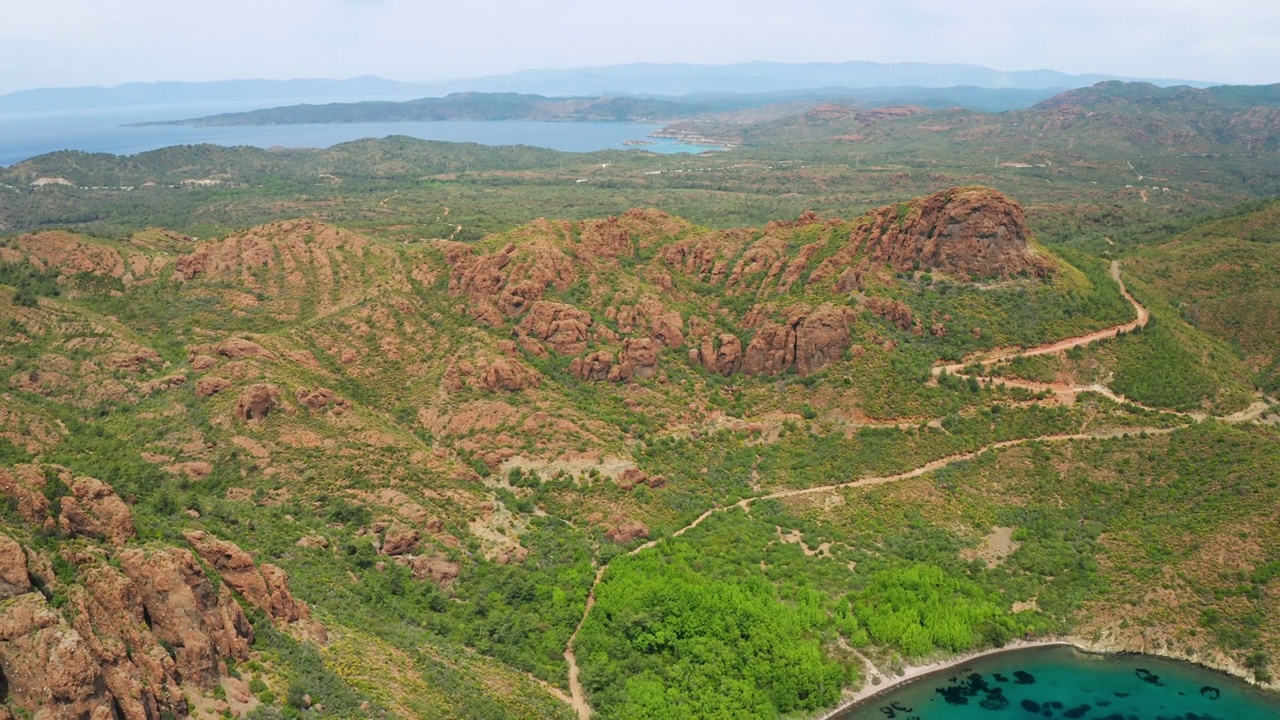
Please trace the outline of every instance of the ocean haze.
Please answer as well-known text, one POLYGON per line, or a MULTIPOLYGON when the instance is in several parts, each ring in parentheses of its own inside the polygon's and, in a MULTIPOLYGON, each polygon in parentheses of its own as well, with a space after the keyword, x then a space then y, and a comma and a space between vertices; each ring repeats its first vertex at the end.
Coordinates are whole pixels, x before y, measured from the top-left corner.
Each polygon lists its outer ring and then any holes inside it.
POLYGON ((463 92, 512 92, 558 96, 608 94, 675 96, 710 94, 808 93, 834 98, 871 88, 941 88, 970 87, 997 90, 1059 90, 1087 86, 1103 80, 1138 79, 1161 85, 1209 85, 1196 79, 1126 78, 1108 75, 1076 75, 1050 70, 1008 72, 975 65, 851 61, 842 63, 792 63, 756 62, 722 65, 641 63, 561 70, 545 69, 432 83, 406 83, 369 75, 347 79, 245 80, 194 82, 128 83, 112 87, 37 88, 0 95, 0 114, 52 112, 114 108, 216 104, 236 104, 239 110, 296 103, 353 102, 372 100, 404 100, 463 92))

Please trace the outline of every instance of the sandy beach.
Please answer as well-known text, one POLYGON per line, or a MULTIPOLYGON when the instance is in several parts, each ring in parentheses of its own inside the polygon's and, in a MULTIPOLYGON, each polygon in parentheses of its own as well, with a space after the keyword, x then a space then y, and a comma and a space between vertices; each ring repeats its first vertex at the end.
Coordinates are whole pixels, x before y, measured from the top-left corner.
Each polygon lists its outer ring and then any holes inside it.
POLYGON ((846 696, 838 707, 822 715, 818 716, 816 720, 831 720, 855 705, 875 696, 892 691, 936 672, 960 666, 977 659, 1009 652, 1041 647, 1064 646, 1079 647, 1068 640, 1058 639, 1020 640, 1012 641, 1002 647, 970 652, 925 664, 905 666, 901 675, 888 675, 883 673, 868 662, 864 663, 867 669, 867 683, 853 694, 846 696), (882 680, 878 685, 872 682, 877 676, 882 680))

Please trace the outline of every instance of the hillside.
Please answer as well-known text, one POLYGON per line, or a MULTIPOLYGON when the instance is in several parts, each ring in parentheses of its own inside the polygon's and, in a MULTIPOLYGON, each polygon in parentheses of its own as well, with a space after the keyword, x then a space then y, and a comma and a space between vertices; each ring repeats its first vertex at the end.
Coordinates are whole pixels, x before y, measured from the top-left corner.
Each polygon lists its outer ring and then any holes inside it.
MULTIPOLYGON (((1174 306, 1194 280, 1164 275, 1153 259, 1178 248, 1146 248, 1117 264, 1038 240, 1019 202, 990 188, 963 185, 843 218, 808 213, 754 227, 711 228, 659 210, 638 208, 600 219, 537 219, 473 241, 405 238, 308 218, 280 219, 203 239, 156 228, 107 239, 57 230, 9 236, 0 249, 0 595, 0 660, 10 709, 61 718, 112 711, 127 718, 237 711, 251 717, 636 717, 661 705, 689 714, 771 717, 829 709, 877 668, 1032 636, 1066 634, 1108 649, 1162 649, 1266 682, 1278 670, 1280 593, 1276 433, 1252 386, 1254 357, 1236 358, 1219 329, 1174 306), (1172 396, 1162 391, 1172 352, 1176 366, 1198 379, 1172 396), (905 620, 886 605, 906 592, 919 601, 905 620)), ((1204 234, 1272 234, 1266 212, 1204 234)))

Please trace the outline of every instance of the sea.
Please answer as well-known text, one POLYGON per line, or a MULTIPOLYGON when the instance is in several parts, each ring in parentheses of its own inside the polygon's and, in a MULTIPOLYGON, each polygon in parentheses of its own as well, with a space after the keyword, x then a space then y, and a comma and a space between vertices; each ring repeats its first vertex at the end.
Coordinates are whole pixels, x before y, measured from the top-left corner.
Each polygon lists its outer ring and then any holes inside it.
POLYGON ((836 716, 840 720, 972 720, 1049 718, 1059 720, 1280 720, 1280 693, 1264 691, 1228 675, 1187 663, 1139 655, 1108 655, 1084 653, 1069 647, 1049 647, 1018 650, 982 657, 923 678, 870 699, 836 716))
POLYGON ((663 126, 651 124, 611 122, 468 121, 400 122, 213 127, 167 126, 130 127, 132 123, 205 115, 228 111, 222 107, 153 108, 0 115, 0 168, 49 152, 67 150, 128 155, 175 145, 207 143, 228 146, 245 145, 263 148, 323 148, 358 139, 403 135, 429 140, 476 143, 486 145, 524 145, 574 152, 632 149, 661 153, 701 153, 721 148, 683 143, 669 139, 647 137, 663 126))

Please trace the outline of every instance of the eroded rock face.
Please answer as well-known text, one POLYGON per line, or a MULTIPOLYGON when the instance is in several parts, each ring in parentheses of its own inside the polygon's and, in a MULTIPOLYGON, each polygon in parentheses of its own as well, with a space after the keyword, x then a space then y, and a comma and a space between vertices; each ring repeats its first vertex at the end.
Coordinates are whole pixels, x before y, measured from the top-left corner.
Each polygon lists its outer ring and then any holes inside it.
POLYGON ((0 666, 8 687, 8 702, 42 720, 109 720, 114 717, 112 702, 99 666, 83 637, 46 603, 45 597, 38 593, 26 593, 0 606, 0 666))
POLYGON ((742 368, 745 374, 755 376, 774 376, 793 368, 801 375, 811 374, 842 358, 853 342, 848 326, 854 321, 852 309, 826 304, 812 310, 796 309, 785 323, 766 321, 759 328, 746 350, 742 368))
POLYGON ((233 410, 234 415, 245 422, 260 420, 268 416, 271 411, 278 407, 282 394, 280 389, 274 385, 268 384, 255 384, 247 389, 238 397, 233 410))
POLYGON ((109 485, 93 478, 79 477, 71 485, 72 495, 62 498, 59 524, 63 532, 68 534, 81 535, 107 540, 118 546, 136 534, 130 510, 109 485))
POLYGON ((637 520, 614 517, 608 523, 606 529, 606 536, 612 541, 619 544, 625 544, 637 539, 648 538, 649 530, 643 522, 637 520))
POLYGON ((287 586, 288 575, 281 569, 268 563, 257 566, 250 555, 233 543, 215 537, 201 531, 189 531, 184 533, 184 537, 202 558, 216 569, 222 578, 254 606, 262 610, 275 621, 286 623, 308 618, 311 614, 305 604, 294 599, 287 586))
POLYGON ((633 378, 646 379, 653 377, 657 369, 657 354, 660 346, 657 341, 649 338, 632 338, 624 341, 623 349, 620 355, 620 365, 625 367, 626 378, 617 379, 629 379, 633 378))
POLYGON ((40 524, 50 515, 50 502, 43 493, 46 483, 45 477, 39 467, 32 465, 19 465, 9 468, 0 467, 0 491, 16 503, 18 515, 27 523, 40 524))
POLYGON ((112 566, 102 564, 83 570, 84 586, 72 590, 71 598, 77 611, 71 625, 85 640, 99 667, 108 690, 126 720, 147 720, 160 717, 162 711, 170 711, 180 716, 187 713, 185 697, 180 686, 180 676, 177 664, 148 626, 149 619, 136 584, 112 566))
POLYGON ((177 669, 182 682, 191 682, 201 689, 210 690, 219 681, 219 659, 227 656, 244 661, 248 656, 248 647, 253 637, 252 627, 224 584, 220 592, 215 590, 190 551, 173 548, 151 551, 132 547, 117 553, 123 574, 135 584, 145 614, 144 618, 157 638, 175 647, 177 669))
POLYGON ((612 353, 604 351, 597 351, 582 357, 576 358, 570 363, 569 372, 579 379, 589 381, 601 381, 608 380, 614 364, 612 353))
POLYGON ((275 355, 256 342, 241 338, 232 337, 219 342, 213 349, 215 353, 224 357, 234 359, 239 359, 251 357, 257 357, 271 360, 275 359, 275 355))
POLYGON ((0 535, 0 599, 14 597, 31 591, 32 587, 28 573, 25 553, 22 548, 17 542, 5 535, 0 535))
POLYGON ((714 341, 711 335, 703 335, 699 349, 690 351, 690 359, 701 366, 706 372, 720 374, 727 377, 738 371, 742 364, 743 357, 742 344, 737 336, 727 333, 722 333, 714 341))
POLYGON ((588 341, 588 333, 593 321, 589 314, 572 306, 561 303, 538 301, 533 304, 528 314, 517 327, 517 332, 540 341, 552 350, 563 355, 575 355, 584 351, 588 341))
POLYGON ((382 544, 382 552, 389 556, 396 556, 409 554, 416 550, 421 537, 419 531, 399 523, 392 523, 385 533, 382 544))

